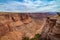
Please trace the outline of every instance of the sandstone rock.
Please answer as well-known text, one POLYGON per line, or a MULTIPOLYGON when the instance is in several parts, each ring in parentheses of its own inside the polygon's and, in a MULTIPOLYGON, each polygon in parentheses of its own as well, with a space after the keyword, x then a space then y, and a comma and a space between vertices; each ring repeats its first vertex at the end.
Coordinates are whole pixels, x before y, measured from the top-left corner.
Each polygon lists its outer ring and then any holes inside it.
POLYGON ((45 22, 47 23, 43 29, 41 36, 42 34, 42 40, 60 40, 60 21, 57 19, 50 19, 48 20, 47 18, 48 22, 49 23, 45 22), (58 23, 58 21, 59 21, 59 22, 58 23), (48 30, 47 31, 47 29, 48 29, 48 30))
MULTIPOLYGON (((35 34, 37 34, 37 33, 41 33, 42 27, 44 26, 45 23, 43 19, 46 17, 47 15, 44 14, 39 14, 37 15, 35 14, 35 16, 31 18, 31 16, 29 14, 26 13, 24 14, 24 13, 22 14, 22 13, 21 14, 18 14, 18 13, 7 13, 6 11, 5 14, 3 13, 0 14, 0 18, 1 20, 0 21, 1 24, 3 24, 3 27, 1 27, 1 30, 3 30, 4 29, 5 31, 2 31, 0 32, 1 33, 0 40, 21 40, 22 39, 22 36, 26 36, 30 38, 33 38, 35 34), (39 16, 38 16, 39 15, 39 16), (42 15, 43 15, 43 16, 42 15), (36 17, 35 16, 36 16, 36 17), (6 27, 5 27, 6 26, 6 27), (5 29, 4 28, 5 28, 5 29), (3 34, 2 34, 3 33, 3 34), (2 36, 3 35, 3 36, 2 36)), ((48 21, 48 23, 46 23, 45 28, 44 30, 46 30, 44 34, 42 33, 46 37, 47 34, 46 33, 48 32, 48 30, 50 30, 50 25, 52 29, 53 25, 56 25, 52 23, 55 23, 49 19, 47 20, 48 21), (53 25, 52 25, 53 24, 53 25), (47 31, 47 32, 46 31, 47 31)), ((33 16, 33 15, 31 14, 33 16)))
POLYGON ((5 24, 0 23, 0 37, 5 35, 5 34, 9 32, 9 27, 5 24))
POLYGON ((22 38, 23 34, 17 31, 12 31, 14 32, 11 32, 0 38, 0 40, 22 40, 22 38))
POLYGON ((31 22, 31 19, 29 15, 27 14, 11 14, 5 13, 7 14, 2 13, 1 15, 0 13, 0 40, 22 40, 23 33, 19 31, 21 29, 18 29, 18 31, 16 31, 17 28, 15 27, 19 27, 25 24, 26 22, 27 24, 31 22), (22 21, 22 19, 23 19, 23 20, 22 21), (16 29, 15 30, 15 28, 16 28, 16 29))

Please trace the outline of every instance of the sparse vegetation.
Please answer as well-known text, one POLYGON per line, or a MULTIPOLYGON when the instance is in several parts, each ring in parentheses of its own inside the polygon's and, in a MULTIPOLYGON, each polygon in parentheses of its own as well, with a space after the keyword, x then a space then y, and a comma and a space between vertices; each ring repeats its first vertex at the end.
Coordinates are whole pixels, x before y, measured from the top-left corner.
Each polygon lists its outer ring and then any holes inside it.
POLYGON ((29 37, 23 37, 22 40, 29 40, 29 37))
POLYGON ((41 35, 40 34, 36 34, 34 38, 36 40, 41 40, 41 35))
POLYGON ((36 34, 34 37, 34 38, 29 39, 29 37, 23 37, 23 39, 21 40, 41 40, 41 35, 40 34, 36 34))

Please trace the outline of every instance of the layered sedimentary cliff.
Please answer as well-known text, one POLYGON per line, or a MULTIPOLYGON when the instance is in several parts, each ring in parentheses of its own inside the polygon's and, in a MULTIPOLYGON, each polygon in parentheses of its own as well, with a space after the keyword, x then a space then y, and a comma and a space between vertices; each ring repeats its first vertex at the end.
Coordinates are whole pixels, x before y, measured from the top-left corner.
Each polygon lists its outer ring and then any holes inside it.
POLYGON ((30 17, 30 15, 25 13, 26 14, 22 13, 24 14, 14 13, 0 13, 0 40, 22 40, 22 37, 25 36, 29 37, 30 38, 34 37, 35 34, 40 33, 41 26, 42 26, 44 21, 38 20, 37 18, 37 20, 30 17))
MULTIPOLYGON (((45 40, 60 40, 59 36, 60 38, 60 34, 59 31, 60 33, 59 27, 60 29, 60 21, 57 20, 59 19, 54 18, 56 19, 52 18, 54 19, 50 18, 48 18, 47 16, 51 15, 49 14, 50 15, 42 14, 29 14, 25 13, 21 14, 22 13, 18 14, 20 13, 0 13, 0 40, 22 40, 22 37, 26 36, 30 38, 33 38, 35 34, 39 33, 42 35, 42 39, 45 40), (44 17, 47 17, 47 20, 46 18, 44 17), (41 33, 41 32, 42 32, 43 33, 41 33)), ((53 16, 52 14, 50 17, 53 16)))
POLYGON ((58 18, 50 18, 48 17, 46 21, 46 23, 42 31, 42 35, 41 33, 42 37, 42 40, 60 40, 60 19, 58 18))
MULTIPOLYGON (((1 15, 0 13, 0 40, 21 40, 22 36, 24 35, 22 31, 19 31, 21 29, 17 28, 23 25, 26 24, 27 24, 31 22, 31 19, 29 15, 27 14, 11 14, 5 13, 7 14, 2 13, 1 15), (17 30, 18 29, 18 32, 17 30)), ((24 27, 21 28, 23 29, 24 27)))

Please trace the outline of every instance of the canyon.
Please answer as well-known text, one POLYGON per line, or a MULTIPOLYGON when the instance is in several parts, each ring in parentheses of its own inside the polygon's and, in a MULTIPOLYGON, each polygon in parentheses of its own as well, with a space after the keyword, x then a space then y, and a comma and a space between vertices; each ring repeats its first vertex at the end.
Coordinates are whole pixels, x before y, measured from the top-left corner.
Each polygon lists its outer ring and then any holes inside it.
MULTIPOLYGON (((55 38, 51 37, 54 36, 52 34, 54 34, 54 31, 56 34, 57 32, 55 32, 57 24, 60 27, 56 21, 58 20, 56 17, 57 15, 56 14, 49 14, 49 13, 12 13, 12 12, 0 12, 0 40, 22 40, 22 37, 26 36, 30 38, 33 38, 35 34, 38 34, 38 33, 41 34, 43 40, 48 40, 51 39, 51 40, 55 40, 55 38), (47 17, 49 17, 48 19, 47 17), (51 32, 52 31, 52 32, 51 32)), ((57 40, 57 37, 56 40, 57 40)), ((60 23, 60 22, 59 22, 60 23)), ((59 40, 59 39, 58 40, 59 40)))

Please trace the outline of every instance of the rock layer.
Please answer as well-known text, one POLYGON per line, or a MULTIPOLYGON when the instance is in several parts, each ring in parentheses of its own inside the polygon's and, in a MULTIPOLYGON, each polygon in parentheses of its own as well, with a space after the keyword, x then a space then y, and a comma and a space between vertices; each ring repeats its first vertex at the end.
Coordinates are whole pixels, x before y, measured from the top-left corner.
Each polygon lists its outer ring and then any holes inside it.
MULTIPOLYGON (((13 14, 15 13, 11 14, 5 13, 7 14, 2 13, 1 15, 0 13, 0 40, 21 40, 23 33, 24 32, 16 31, 15 27, 16 28, 17 26, 17 28, 24 24, 27 24, 31 22, 31 19, 29 15, 27 14, 13 14)), ((20 29, 19 28, 19 30, 20 30, 20 29)))
POLYGON ((47 19, 45 26, 43 29, 41 36, 42 34, 42 40, 60 40, 60 20, 56 18, 55 19, 53 18, 54 19, 48 18, 50 19, 47 19))
POLYGON ((31 18, 30 14, 25 13, 21 14, 23 13, 2 13, 4 12, 0 13, 0 40, 22 40, 22 37, 25 36, 26 36, 30 38, 34 37, 35 34, 40 33, 41 29, 42 29, 41 26, 42 26, 44 21, 39 19, 31 18))

